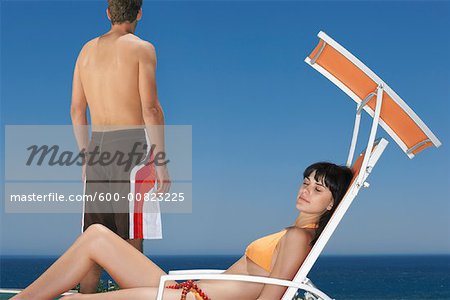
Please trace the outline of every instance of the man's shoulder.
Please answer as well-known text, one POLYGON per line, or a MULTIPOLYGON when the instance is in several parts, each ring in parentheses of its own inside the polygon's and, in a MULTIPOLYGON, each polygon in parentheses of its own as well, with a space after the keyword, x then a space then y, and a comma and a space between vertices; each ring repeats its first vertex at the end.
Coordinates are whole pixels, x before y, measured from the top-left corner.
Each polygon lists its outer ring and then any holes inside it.
MULTIPOLYGON (((155 49, 154 45, 150 42, 139 37, 133 34, 128 34, 126 35, 121 37, 121 38, 123 42, 118 44, 134 46, 139 48, 150 49, 155 49)), ((100 36, 91 39, 86 42, 83 46, 83 48, 87 48, 95 44, 99 40, 100 36)))
POLYGON ((140 38, 138 36, 131 34, 124 36, 122 41, 123 41, 122 45, 128 49, 132 51, 136 51, 138 56, 145 56, 152 55, 155 53, 155 49, 154 45, 150 42, 140 38))
POLYGON ((84 55, 88 50, 89 52, 89 50, 96 41, 99 38, 98 37, 91 39, 84 43, 80 50, 79 55, 84 55))
POLYGON ((137 47, 139 47, 139 50, 146 52, 150 52, 151 53, 155 52, 155 47, 151 42, 144 40, 140 39, 140 40, 137 47))
MULTIPOLYGON (((130 54, 132 53, 141 59, 148 60, 155 60, 156 56, 156 52, 155 47, 151 42, 144 40, 134 35, 130 34, 123 38, 123 43, 118 43, 122 49, 130 54)), ((85 57, 89 56, 89 53, 94 49, 99 37, 95 37, 87 41, 82 47, 79 53, 79 57, 85 57)))
POLYGON ((154 45, 150 42, 145 40, 133 34, 128 34, 121 37, 123 43, 121 44, 126 45, 131 45, 129 46, 134 47, 137 49, 149 50, 153 50, 153 52, 155 48, 154 45))
POLYGON ((155 61, 156 57, 156 52, 155 48, 153 44, 147 41, 141 39, 139 44, 137 45, 137 49, 138 57, 144 61, 155 61))

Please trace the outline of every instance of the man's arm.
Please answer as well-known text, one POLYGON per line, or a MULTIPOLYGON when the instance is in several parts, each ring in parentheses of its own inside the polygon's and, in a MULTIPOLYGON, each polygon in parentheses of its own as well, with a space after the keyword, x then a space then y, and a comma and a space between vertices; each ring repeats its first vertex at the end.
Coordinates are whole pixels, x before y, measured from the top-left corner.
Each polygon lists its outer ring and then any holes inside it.
MULTIPOLYGON (((86 113, 87 107, 87 103, 80 77, 78 64, 79 56, 76 62, 74 70, 72 88, 72 98, 70 111, 74 133, 80 151, 86 151, 88 146, 89 141, 88 126, 86 113)), ((85 174, 85 163, 83 169, 82 179, 84 180, 85 174)))
MULTIPOLYGON (((147 129, 147 133, 151 144, 155 146, 154 154, 165 153, 164 134, 164 114, 157 95, 156 78, 156 66, 157 62, 155 49, 153 45, 144 41, 139 50, 139 91, 141 103, 143 119, 147 129)), ((158 180, 158 192, 165 193, 169 191, 170 185, 170 180, 167 167, 166 165, 160 166, 156 165, 156 169, 158 180)))

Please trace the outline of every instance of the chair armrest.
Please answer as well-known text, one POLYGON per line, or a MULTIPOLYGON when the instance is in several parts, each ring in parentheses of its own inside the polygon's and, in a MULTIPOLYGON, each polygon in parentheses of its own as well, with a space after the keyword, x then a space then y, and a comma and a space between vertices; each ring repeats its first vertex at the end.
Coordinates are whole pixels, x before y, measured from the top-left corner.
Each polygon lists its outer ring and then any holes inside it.
POLYGON ((323 292, 316 288, 309 285, 303 283, 280 279, 267 277, 257 276, 242 275, 230 274, 210 274, 200 273, 198 274, 189 274, 169 275, 165 275, 161 276, 160 281, 157 297, 157 300, 162 300, 165 286, 165 282, 169 280, 196 280, 194 279, 213 280, 236 281, 251 282, 277 285, 289 287, 293 287, 307 291, 308 291, 317 296, 321 299, 326 300, 333 300, 323 292))
POLYGON ((192 270, 173 270, 169 271, 168 275, 175 275, 194 274, 220 274, 224 272, 225 272, 225 270, 213 269, 194 269, 192 270))

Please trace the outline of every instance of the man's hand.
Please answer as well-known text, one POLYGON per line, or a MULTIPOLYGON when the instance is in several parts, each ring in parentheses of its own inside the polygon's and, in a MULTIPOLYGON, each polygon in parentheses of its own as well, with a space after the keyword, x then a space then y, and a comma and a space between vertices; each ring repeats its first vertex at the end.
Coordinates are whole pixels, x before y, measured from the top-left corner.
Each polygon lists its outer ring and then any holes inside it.
POLYGON ((171 183, 170 177, 167 166, 165 165, 163 166, 157 166, 156 168, 157 182, 158 190, 157 188, 157 193, 168 193, 170 189, 171 183))

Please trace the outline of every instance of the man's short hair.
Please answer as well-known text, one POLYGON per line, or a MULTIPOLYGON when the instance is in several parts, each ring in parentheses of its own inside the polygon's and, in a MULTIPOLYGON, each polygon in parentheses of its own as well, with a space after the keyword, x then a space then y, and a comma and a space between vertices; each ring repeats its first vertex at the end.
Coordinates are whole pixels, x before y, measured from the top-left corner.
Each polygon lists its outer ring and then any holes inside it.
POLYGON ((135 21, 137 16, 138 12, 142 5, 142 0, 108 0, 108 6, 111 18, 111 24, 118 24, 123 23, 127 21, 131 22, 135 21))

